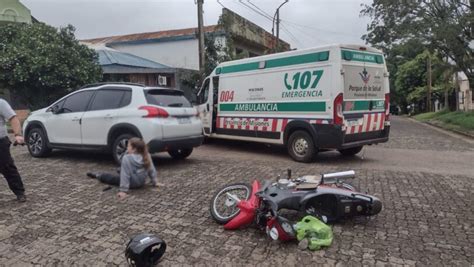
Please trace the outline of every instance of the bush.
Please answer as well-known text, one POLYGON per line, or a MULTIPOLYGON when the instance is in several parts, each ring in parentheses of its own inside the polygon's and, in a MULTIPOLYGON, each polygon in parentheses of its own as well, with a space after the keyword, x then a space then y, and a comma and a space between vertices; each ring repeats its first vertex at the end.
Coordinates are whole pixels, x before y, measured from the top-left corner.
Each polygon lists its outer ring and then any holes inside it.
POLYGON ((73 26, 69 25, 63 28, 57 29, 42 23, 29 24, 16 23, 0 26, 0 87, 7 87, 15 97, 32 109, 43 107, 72 90, 85 84, 99 81, 102 76, 101 68, 98 64, 98 56, 96 52, 81 44, 75 39, 73 26))

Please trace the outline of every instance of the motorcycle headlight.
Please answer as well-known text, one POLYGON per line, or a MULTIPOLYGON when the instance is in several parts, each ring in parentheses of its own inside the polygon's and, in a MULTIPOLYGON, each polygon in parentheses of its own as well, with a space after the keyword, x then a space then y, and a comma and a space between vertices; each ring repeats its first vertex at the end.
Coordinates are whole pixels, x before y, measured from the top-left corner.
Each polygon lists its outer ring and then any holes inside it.
POLYGON ((286 233, 291 234, 293 233, 293 228, 290 223, 286 222, 282 222, 281 225, 283 229, 286 233))
POLYGON ((278 229, 277 231, 276 227, 272 227, 269 232, 269 236, 274 240, 278 240, 279 236, 278 229))

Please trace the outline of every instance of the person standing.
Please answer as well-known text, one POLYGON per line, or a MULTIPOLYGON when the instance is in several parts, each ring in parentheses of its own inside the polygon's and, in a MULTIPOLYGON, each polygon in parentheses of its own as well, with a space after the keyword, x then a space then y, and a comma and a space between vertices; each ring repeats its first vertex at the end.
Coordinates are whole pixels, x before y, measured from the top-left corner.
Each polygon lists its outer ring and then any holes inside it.
POLYGON ((24 144, 24 139, 21 133, 21 124, 16 114, 8 103, 8 102, 0 98, 0 172, 6 179, 11 190, 16 196, 18 201, 22 202, 26 201, 24 186, 20 175, 12 157, 10 151, 11 142, 8 136, 6 123, 10 122, 12 128, 14 133, 15 142, 19 144, 24 144))

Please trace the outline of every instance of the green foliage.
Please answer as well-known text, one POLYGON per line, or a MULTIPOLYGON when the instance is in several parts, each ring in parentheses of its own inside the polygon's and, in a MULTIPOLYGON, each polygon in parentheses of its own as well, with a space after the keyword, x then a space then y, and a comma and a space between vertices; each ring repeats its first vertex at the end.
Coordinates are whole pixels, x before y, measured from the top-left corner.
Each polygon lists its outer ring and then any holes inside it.
POLYGON ((446 124, 447 128, 470 131, 474 131, 474 112, 450 112, 446 110, 443 110, 439 112, 435 112, 425 113, 414 116, 414 118, 421 121, 426 121, 435 122, 446 124))
POLYGON ((408 1, 404 0, 374 0, 371 5, 365 5, 360 15, 370 16, 372 20, 368 27, 369 33, 362 37, 369 43, 386 51, 390 51, 396 46, 400 44, 405 44, 413 39, 417 39, 425 47, 433 51, 437 51, 443 58, 446 57, 453 61, 458 69, 464 72, 468 76, 470 84, 474 84, 474 75, 472 66, 474 65, 473 51, 469 44, 473 40, 474 22, 473 5, 467 0, 446 0, 442 1, 434 0, 408 1))
POLYGON ((227 52, 227 48, 220 42, 216 40, 215 35, 209 34, 205 36, 205 66, 204 73, 194 72, 186 73, 188 74, 182 76, 181 81, 183 85, 194 90, 194 93, 197 93, 202 82, 215 68, 219 63, 226 61, 231 60, 231 58, 227 52))
POLYGON ((445 89, 443 85, 445 84, 445 77, 443 74, 447 69, 446 63, 445 63, 435 55, 431 55, 428 51, 424 51, 413 58, 414 59, 409 60, 398 66, 397 73, 395 77, 395 88, 397 88, 398 93, 404 96, 403 104, 409 103, 420 100, 426 96, 427 90, 427 64, 428 58, 431 58, 432 70, 432 92, 440 92, 445 89))
POLYGON ((45 106, 68 92, 85 84, 100 81, 102 74, 101 69, 98 63, 98 56, 95 51, 81 44, 75 39, 73 26, 69 25, 63 28, 57 29, 42 23, 36 24, 27 24, 16 23, 0 26, 0 84, 10 89, 13 94, 19 96, 31 110, 45 106))

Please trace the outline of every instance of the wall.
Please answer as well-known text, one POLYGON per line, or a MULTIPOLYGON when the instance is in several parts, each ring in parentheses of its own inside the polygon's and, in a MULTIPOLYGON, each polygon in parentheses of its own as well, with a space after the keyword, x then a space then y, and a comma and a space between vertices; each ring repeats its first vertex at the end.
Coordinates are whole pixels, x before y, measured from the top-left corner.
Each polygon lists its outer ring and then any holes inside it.
POLYGON ((182 68, 194 70, 199 70, 198 43, 197 39, 192 39, 190 40, 186 40, 138 44, 126 45, 128 44, 110 44, 109 47, 120 51, 129 53, 175 68, 182 68))
POLYGON ((32 22, 30 10, 22 4, 17 0, 0 0, 0 25, 9 22, 17 22, 30 23, 32 22))
POLYGON ((460 72, 458 75, 457 80, 459 88, 459 109, 462 111, 467 111, 474 110, 474 105, 473 101, 474 99, 473 92, 470 88, 469 82, 465 74, 460 72))

